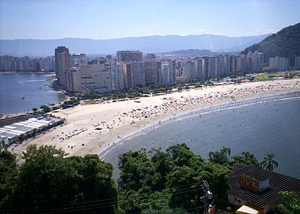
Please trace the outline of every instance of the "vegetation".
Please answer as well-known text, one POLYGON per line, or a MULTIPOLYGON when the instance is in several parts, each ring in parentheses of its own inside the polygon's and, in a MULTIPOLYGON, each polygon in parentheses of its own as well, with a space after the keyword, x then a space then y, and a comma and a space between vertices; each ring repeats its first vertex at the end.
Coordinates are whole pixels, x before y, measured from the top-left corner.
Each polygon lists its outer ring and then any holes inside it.
POLYGON ((279 192, 279 196, 281 203, 276 209, 276 213, 283 214, 299 214, 300 212, 300 197, 299 197, 293 192, 285 191, 281 191, 283 192, 279 192))
POLYGON ((255 80, 260 81, 265 81, 272 80, 277 77, 278 79, 278 77, 289 78, 294 78, 296 76, 300 76, 300 73, 295 71, 292 71, 288 72, 276 72, 266 73, 262 73, 254 76, 255 80))
POLYGON ((252 166, 259 167, 260 165, 260 164, 257 160, 254 154, 253 154, 248 151, 244 152, 243 151, 241 156, 237 155, 233 157, 234 162, 241 163, 252 166))
POLYGON ((97 155, 87 155, 84 157, 65 157, 66 153, 60 149, 56 149, 51 146, 42 146, 38 148, 35 146, 29 146, 23 156, 24 164, 17 166, 15 157, 10 152, 2 152, 0 155, 0 205, 1 209, 8 210, 21 209, 26 213, 32 213, 38 211, 48 210, 53 208, 68 211, 76 209, 82 209, 86 213, 116 213, 118 207, 117 194, 117 189, 115 183, 112 178, 113 165, 102 162, 97 155), (107 199, 113 198, 117 199, 110 206, 100 206, 96 203, 107 199))
POLYGON ((264 158, 264 159, 261 164, 262 168, 263 168, 269 171, 273 171, 274 169, 278 167, 278 164, 274 159, 275 154, 269 153, 267 153, 264 158))
POLYGON ((46 105, 43 105, 40 107, 44 113, 47 113, 51 111, 50 107, 46 105))
POLYGON ((266 62, 268 62, 270 57, 280 56, 289 58, 291 60, 291 64, 293 67, 294 63, 294 59, 296 56, 300 56, 300 23, 299 23, 292 26, 287 27, 281 30, 277 33, 269 36, 259 43, 253 45, 245 49, 245 50, 241 53, 246 54, 250 51, 255 52, 253 51, 258 51, 264 53, 266 62))
POLYGON ((192 213, 196 213, 203 212, 203 203, 201 199, 204 193, 201 186, 203 179, 207 181, 215 195, 218 205, 227 205, 227 196, 226 191, 229 186, 228 182, 231 166, 226 164, 222 165, 218 163, 205 162, 200 155, 197 155, 190 151, 185 143, 180 145, 175 145, 170 147, 164 152, 160 150, 153 149, 148 152, 144 150, 134 152, 130 151, 124 154, 119 157, 120 178, 118 182, 120 190, 120 206, 123 213, 146 213, 150 213, 154 210, 160 210, 165 208, 170 209, 181 209, 188 210, 193 209, 192 213))
MULTIPOLYGON (((231 158, 231 148, 224 147, 219 151, 209 152, 209 158, 206 162, 201 156, 193 153, 186 144, 179 144, 170 147, 164 151, 157 149, 134 151, 130 151, 119 156, 120 177, 118 181, 118 188, 112 177, 113 165, 101 161, 97 155, 87 155, 83 157, 67 157, 65 152, 52 146, 29 146, 22 156, 22 164, 17 164, 15 156, 3 149, 0 153, 0 211, 11 213, 17 208, 16 212, 29 213, 51 212, 80 213, 141 213, 145 214, 172 213, 182 214, 187 213, 203 213, 204 206, 202 198, 204 194, 203 181, 207 181, 214 195, 214 199, 219 207, 227 208, 227 190, 229 186, 229 176, 234 163, 242 163, 255 166, 260 165, 254 155, 249 152, 244 152, 231 158)), ((283 193, 282 198, 282 205, 278 209, 290 211, 296 209, 293 202, 289 202, 283 193)), ((267 154, 264 161, 268 167, 270 162, 274 164, 274 156, 267 154)))

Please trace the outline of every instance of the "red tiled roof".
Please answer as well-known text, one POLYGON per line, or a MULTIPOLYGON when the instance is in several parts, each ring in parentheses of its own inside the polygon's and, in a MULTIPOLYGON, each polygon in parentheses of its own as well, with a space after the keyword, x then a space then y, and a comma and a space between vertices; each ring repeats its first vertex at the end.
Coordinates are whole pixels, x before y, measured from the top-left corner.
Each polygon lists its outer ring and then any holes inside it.
POLYGON ((245 165, 238 163, 234 165, 234 167, 230 179, 230 183, 231 187, 227 194, 230 194, 245 201, 249 202, 254 205, 262 208, 267 205, 279 205, 280 203, 278 195, 279 191, 292 191, 296 193, 300 196, 300 180, 295 178, 274 172, 270 172, 257 167, 245 165), (269 178, 269 188, 259 193, 250 192, 249 190, 246 190, 239 187, 239 179, 240 175, 244 175, 244 174, 248 175, 258 180, 264 180, 269 178))

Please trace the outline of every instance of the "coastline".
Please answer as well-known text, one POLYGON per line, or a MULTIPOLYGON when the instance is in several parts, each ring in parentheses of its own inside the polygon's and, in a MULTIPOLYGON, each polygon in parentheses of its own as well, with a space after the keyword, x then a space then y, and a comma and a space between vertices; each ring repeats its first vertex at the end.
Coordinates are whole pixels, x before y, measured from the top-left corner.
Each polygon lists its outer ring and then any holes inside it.
POLYGON ((189 118, 188 114, 192 116, 189 117, 195 117, 194 113, 201 111, 204 113, 200 113, 201 115, 223 110, 227 108, 237 108, 235 107, 240 105, 238 104, 247 105, 249 104, 243 104, 243 102, 253 101, 258 99, 262 99, 274 97, 279 96, 288 95, 288 94, 300 92, 300 91, 296 91, 294 92, 290 92, 274 94, 270 94, 262 97, 254 97, 243 99, 237 100, 234 102, 230 101, 226 102, 215 103, 215 104, 205 106, 198 108, 196 108, 190 111, 185 111, 181 113, 174 116, 167 117, 158 122, 157 121, 152 124, 150 124, 139 129, 134 132, 130 133, 122 138, 112 143, 107 147, 102 149, 98 154, 101 159, 104 160, 107 153, 108 153, 113 149, 121 144, 125 141, 138 136, 143 133, 147 133, 147 131, 151 128, 158 128, 162 125, 167 125, 165 124, 175 120, 182 117, 184 119, 189 118), (204 111, 208 109, 212 109, 209 111, 204 111), (232 106, 230 105, 233 104, 232 106))
MULTIPOLYGON (((55 92, 60 98, 55 101, 56 102, 50 102, 56 105, 61 105, 62 103, 70 98, 69 94, 66 93, 63 89, 55 87, 53 87, 53 83, 55 82, 55 73, 53 72, 0 72, 0 75, 13 75, 17 74, 36 75, 42 76, 49 79, 48 77, 51 77, 51 79, 48 86, 46 85, 41 86, 43 87, 47 86, 48 87, 44 89, 46 89, 50 92, 55 92)), ((18 116, 26 114, 30 114, 34 112, 30 108, 29 112, 28 110, 18 110, 18 111, 17 115, 15 112, 11 113, 10 113, 6 111, 8 113, 0 112, 1 116, 2 114, 2 119, 10 117, 18 116)), ((40 105, 49 105, 49 102, 45 101, 45 102, 40 105)), ((33 106, 36 107, 40 107, 38 106, 33 106)), ((0 104, 1 106, 1 102, 0 104)))
POLYGON ((36 138, 15 146, 13 151, 19 155, 27 146, 32 144, 43 145, 53 145, 63 148, 70 156, 74 155, 97 154, 102 158, 110 150, 125 138, 129 138, 150 127, 158 125, 164 121, 167 121, 175 117, 206 108, 222 104, 229 104, 238 101, 253 99, 300 91, 300 79, 294 79, 292 80, 279 80, 262 82, 246 83, 234 85, 207 87, 202 89, 193 89, 186 91, 152 97, 140 98, 138 103, 133 100, 114 102, 110 102, 99 104, 80 105, 70 109, 61 110, 53 115, 63 117, 67 120, 66 125, 62 126, 36 138), (154 106, 163 106, 165 110, 147 117, 142 112, 134 113, 138 110, 131 111, 133 116, 139 115, 133 123, 130 117, 124 116, 125 120, 119 118, 128 113, 130 109, 143 109, 146 113, 155 109, 154 106), (79 129, 84 126, 89 130, 78 135, 62 141, 58 139, 63 133, 68 133, 75 129, 79 129), (101 131, 95 131, 93 125, 99 122, 103 128, 101 131), (207 98, 198 100, 204 100, 205 102, 193 102, 194 98, 203 96, 207 98), (218 95, 229 93, 227 91, 236 91, 236 93, 230 94, 223 97, 218 95), (176 107, 182 100, 183 106, 179 105, 181 107, 172 109, 172 105, 176 107), (207 96, 212 94, 220 96, 217 98, 207 96), (113 128, 109 127, 111 124, 115 124, 113 128), (106 123, 100 123, 102 119, 106 123), (106 124, 108 128, 105 128, 106 124))

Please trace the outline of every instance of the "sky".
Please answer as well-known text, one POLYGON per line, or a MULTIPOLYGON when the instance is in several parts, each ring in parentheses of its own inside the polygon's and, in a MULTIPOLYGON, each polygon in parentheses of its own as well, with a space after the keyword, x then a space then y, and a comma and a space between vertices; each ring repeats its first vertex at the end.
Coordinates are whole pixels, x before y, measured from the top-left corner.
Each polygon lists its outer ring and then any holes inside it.
POLYGON ((212 34, 230 36, 247 36, 258 35, 276 32, 283 28, 300 22, 300 0, 96 0, 0 0, 0 39, 43 39, 76 38, 107 39, 159 35, 189 35, 212 34))

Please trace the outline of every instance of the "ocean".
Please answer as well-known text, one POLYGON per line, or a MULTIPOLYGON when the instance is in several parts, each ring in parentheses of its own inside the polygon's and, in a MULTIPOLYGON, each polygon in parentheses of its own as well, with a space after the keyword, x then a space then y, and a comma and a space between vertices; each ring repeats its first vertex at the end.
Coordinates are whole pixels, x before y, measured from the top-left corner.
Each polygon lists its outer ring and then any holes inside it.
POLYGON ((18 114, 32 111, 32 108, 38 108, 42 105, 47 104, 58 103, 67 98, 64 94, 55 91, 50 87, 53 80, 56 79, 54 75, 35 73, 0 73, 0 114, 18 114))
POLYGON ((115 169, 114 178, 118 178, 119 172, 117 168, 118 159, 118 155, 133 150, 157 148, 165 149, 174 144, 181 143, 186 143, 194 153, 199 154, 205 159, 208 159, 208 152, 220 150, 224 146, 231 148, 231 156, 237 155, 244 151, 249 151, 257 157, 258 161, 262 161, 265 153, 275 153, 275 159, 280 165, 274 171, 298 178, 300 179, 300 92, 293 93, 243 101, 229 104, 224 104, 204 109, 191 112, 163 122, 159 125, 152 126, 118 143, 108 152, 103 156, 104 160, 113 164, 115 169))

